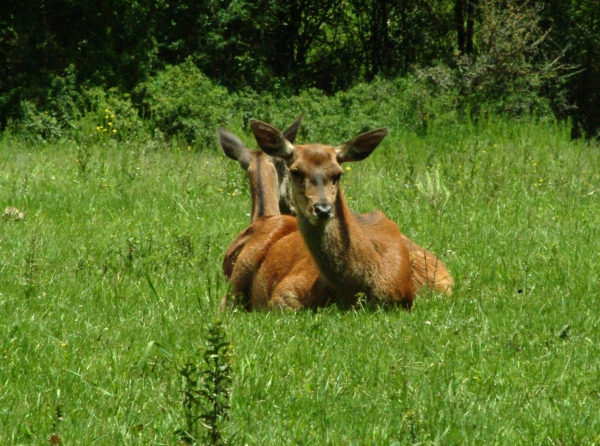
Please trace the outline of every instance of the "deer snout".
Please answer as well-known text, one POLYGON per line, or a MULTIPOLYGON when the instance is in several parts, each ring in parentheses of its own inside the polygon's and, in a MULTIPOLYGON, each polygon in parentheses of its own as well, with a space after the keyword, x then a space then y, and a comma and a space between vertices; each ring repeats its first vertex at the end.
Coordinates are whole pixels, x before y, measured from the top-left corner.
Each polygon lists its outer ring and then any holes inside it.
POLYGON ((314 209, 315 215, 319 220, 326 220, 330 219, 333 215, 333 205, 328 202, 319 202, 314 205, 314 209))

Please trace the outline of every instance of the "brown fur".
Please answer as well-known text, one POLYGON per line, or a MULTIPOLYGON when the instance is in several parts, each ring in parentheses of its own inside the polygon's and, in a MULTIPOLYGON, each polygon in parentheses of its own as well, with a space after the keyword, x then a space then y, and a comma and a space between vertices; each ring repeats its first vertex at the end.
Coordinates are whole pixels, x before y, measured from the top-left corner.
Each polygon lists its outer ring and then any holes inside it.
MULTIPOLYGON (((451 296, 454 283, 453 279, 444 263, 431 252, 423 248, 407 237, 403 236, 409 251, 414 278, 415 293, 426 287, 430 289, 451 296)), ((263 215, 277 215, 276 210, 268 209, 263 213, 259 213, 258 189, 258 170, 252 160, 258 152, 245 148, 238 137, 219 128, 219 139, 222 149, 227 156, 239 162, 242 167, 248 174, 251 188, 252 207, 251 222, 263 215)), ((290 176, 289 170, 284 160, 278 158, 268 157, 261 170, 269 170, 268 161, 273 165, 277 174, 277 182, 278 186, 274 191, 270 190, 266 193, 274 192, 277 196, 276 201, 279 207, 280 214, 296 216, 295 207, 292 202, 290 176)), ((288 141, 293 143, 299 129, 303 115, 282 133, 288 141)), ((228 278, 231 273, 224 270, 225 274, 228 278)), ((268 184, 261 177, 263 185, 268 184)), ((229 263, 232 264, 231 255, 229 255, 229 263)))
POLYGON ((222 309, 232 305, 241 305, 245 308, 252 309, 256 307, 251 295, 254 278, 273 244, 290 233, 297 233, 297 223, 295 218, 288 216, 272 216, 259 218, 241 233, 236 238, 227 250, 223 263, 223 271, 231 285, 231 300, 227 294, 221 303, 222 309))
POLYGON ((421 247, 404 235, 403 236, 409 252, 413 274, 414 287, 416 292, 426 287, 431 290, 451 296, 454 283, 454 281, 447 268, 443 262, 431 252, 421 247))
MULTIPOLYGON (((384 296, 385 290, 390 288, 388 278, 376 271, 357 268, 345 268, 346 278, 354 275, 354 280, 347 281, 348 286, 341 290, 322 275, 305 245, 295 220, 286 216, 281 216, 274 205, 280 197, 273 175, 281 175, 278 169, 272 170, 273 158, 257 156, 257 152, 247 151, 252 154, 245 168, 249 175, 253 201, 253 215, 256 214, 256 191, 262 188, 268 215, 253 219, 253 223, 235 239, 227 250, 223 263, 223 272, 232 285, 232 297, 225 296, 221 306, 241 305, 248 310, 274 307, 291 309, 312 308, 334 303, 347 307, 355 303, 357 293, 363 293, 369 297, 377 296, 382 302, 395 303, 395 299, 384 296), (360 280, 365 274, 377 278, 366 283, 360 280), (262 172, 259 185, 257 171, 262 172)), ((432 254, 401 234, 402 243, 394 244, 385 237, 378 241, 371 236, 369 240, 374 250, 369 255, 384 255, 382 264, 391 263, 400 258, 405 265, 408 247, 409 263, 415 272, 412 285, 417 289, 429 284, 430 288, 449 294, 453 283, 445 266, 432 254)), ((361 215, 355 215, 344 205, 339 212, 357 220, 369 233, 376 228, 383 228, 389 232, 400 234, 398 227, 379 212, 361 215)), ((396 286, 395 294, 405 296, 410 294, 410 280, 403 278, 403 286, 396 286)), ((413 304, 411 299, 401 299, 399 303, 408 308, 413 304)), ((340 203, 345 203, 340 188, 340 203)), ((360 244, 360 238, 353 237, 360 244)))
MULTIPOLYGON (((363 294, 369 299, 390 304, 398 304, 411 309, 414 298, 413 279, 410 259, 406 243, 397 226, 380 212, 357 216, 349 209, 338 181, 342 171, 339 162, 364 159, 372 152, 387 133, 387 128, 361 135, 337 149, 322 145, 292 146, 280 132, 267 124, 251 120, 251 126, 260 148, 271 155, 285 159, 292 175, 292 195, 298 210, 298 223, 301 235, 320 273, 320 279, 301 272, 294 286, 278 291, 268 286, 275 281, 266 279, 273 273, 264 269, 270 263, 266 260, 257 275, 268 295, 272 289, 271 302, 276 302, 285 307, 297 308, 303 306, 303 299, 315 305, 334 302, 350 305, 355 303, 359 294, 363 294), (320 216, 320 208, 326 208, 332 213, 326 218, 320 216), (291 288, 300 289, 300 294, 291 288)), ((295 268, 295 264, 285 268, 286 280, 295 268)), ((291 233, 288 237, 298 237, 291 233)))
MULTIPOLYGON (((225 295, 221 304, 222 308, 238 305, 248 309, 257 308, 257 303, 252 298, 252 287, 256 274, 273 244, 287 235, 298 231, 296 218, 280 215, 280 177, 288 178, 286 173, 282 174, 273 159, 261 151, 253 151, 246 148, 236 135, 218 128, 218 136, 221 147, 227 156, 239 162, 249 176, 252 200, 252 223, 236 237, 227 250, 221 268, 231 287, 231 292, 225 295)), ((287 137, 294 139, 302 116, 285 132, 287 137)))

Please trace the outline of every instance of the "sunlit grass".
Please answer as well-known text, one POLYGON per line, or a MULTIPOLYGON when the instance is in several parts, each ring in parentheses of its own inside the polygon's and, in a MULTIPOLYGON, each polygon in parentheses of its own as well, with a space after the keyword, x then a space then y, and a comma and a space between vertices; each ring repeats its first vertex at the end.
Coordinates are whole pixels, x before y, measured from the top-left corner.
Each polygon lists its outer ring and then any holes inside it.
POLYGON ((24 219, 0 218, 0 444, 47 444, 54 433, 66 444, 176 444, 175 430, 183 425, 181 405, 182 380, 172 362, 158 350, 153 350, 143 370, 138 366, 150 341, 158 342, 178 361, 199 348, 206 324, 217 315, 223 318, 233 347, 233 382, 230 430, 244 444, 561 444, 591 444, 600 442, 600 353, 599 326, 600 154, 598 145, 569 140, 566 126, 532 123, 515 124, 498 120, 477 127, 441 128, 420 137, 394 130, 372 157, 345 170, 343 183, 354 211, 383 210, 406 234, 444 259, 458 283, 453 297, 420 296, 412 312, 368 310, 341 312, 331 308, 317 313, 237 313, 219 315, 218 303, 226 287, 220 271, 221 256, 234 236, 247 225, 250 206, 246 178, 237 165, 211 149, 198 154, 176 145, 158 151, 110 140, 85 148, 90 157, 84 170, 78 160, 83 148, 70 142, 42 145, 5 137, 0 143, 0 215, 9 205, 26 214, 24 219))

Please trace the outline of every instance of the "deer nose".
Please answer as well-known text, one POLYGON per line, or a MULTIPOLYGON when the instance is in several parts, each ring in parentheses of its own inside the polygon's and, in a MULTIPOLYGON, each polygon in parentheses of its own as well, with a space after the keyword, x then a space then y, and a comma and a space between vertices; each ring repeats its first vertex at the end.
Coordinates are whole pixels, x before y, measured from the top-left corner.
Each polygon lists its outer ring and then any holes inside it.
POLYGON ((314 207, 315 213, 316 216, 320 219, 326 219, 331 218, 333 206, 329 203, 316 203, 314 207))

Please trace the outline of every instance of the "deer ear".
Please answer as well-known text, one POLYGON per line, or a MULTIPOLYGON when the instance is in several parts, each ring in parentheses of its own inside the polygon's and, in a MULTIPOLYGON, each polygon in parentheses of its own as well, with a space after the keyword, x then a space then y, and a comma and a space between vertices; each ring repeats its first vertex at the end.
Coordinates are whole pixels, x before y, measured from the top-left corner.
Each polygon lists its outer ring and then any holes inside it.
POLYGON ((384 127, 360 135, 354 139, 347 142, 336 148, 337 159, 339 163, 346 162, 359 161, 368 157, 375 149, 385 137, 388 133, 388 128, 384 127))
POLYGON ((241 166, 246 171, 251 161, 251 152, 236 135, 219 127, 217 131, 220 146, 224 154, 228 157, 239 162, 241 166))
POLYGON ((303 112, 298 119, 283 132, 284 137, 289 141, 289 142, 294 143, 300 126, 303 118, 305 114, 305 112, 303 112))
POLYGON ((249 123, 260 149, 269 155, 287 160, 291 158, 294 152, 294 147, 285 137, 281 132, 274 127, 270 125, 254 119, 250 119, 249 123))

